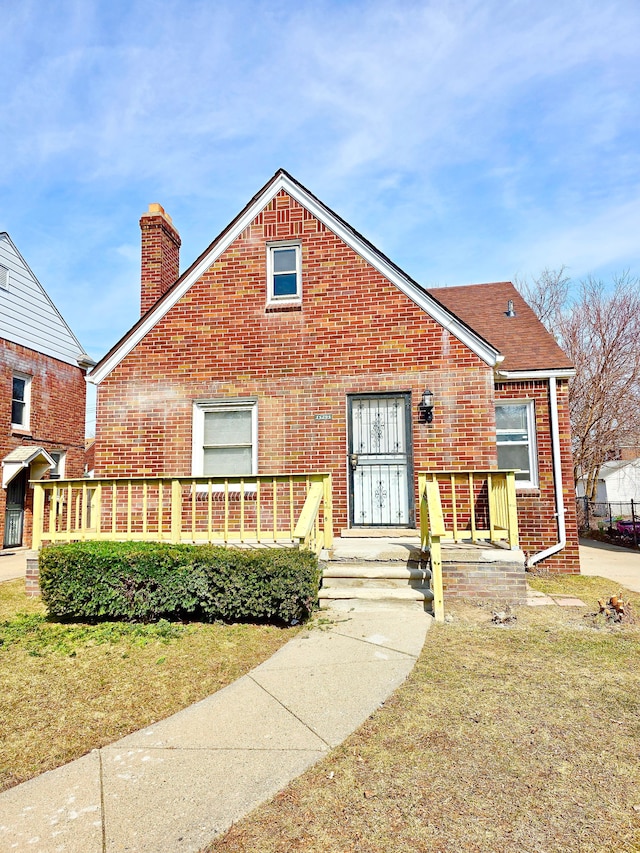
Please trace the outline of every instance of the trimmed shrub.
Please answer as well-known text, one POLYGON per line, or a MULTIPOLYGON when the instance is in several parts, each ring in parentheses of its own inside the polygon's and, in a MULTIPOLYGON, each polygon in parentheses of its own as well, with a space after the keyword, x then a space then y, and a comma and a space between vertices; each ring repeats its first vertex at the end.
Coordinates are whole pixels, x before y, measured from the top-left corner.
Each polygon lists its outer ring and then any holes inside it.
POLYGON ((43 548, 39 560, 41 593, 50 615, 60 618, 155 621, 161 618, 200 621, 247 621, 288 623, 306 620, 317 602, 320 573, 316 556, 309 552, 292 549, 264 549, 246 550, 213 546, 176 545, 163 543, 82 542, 43 548))

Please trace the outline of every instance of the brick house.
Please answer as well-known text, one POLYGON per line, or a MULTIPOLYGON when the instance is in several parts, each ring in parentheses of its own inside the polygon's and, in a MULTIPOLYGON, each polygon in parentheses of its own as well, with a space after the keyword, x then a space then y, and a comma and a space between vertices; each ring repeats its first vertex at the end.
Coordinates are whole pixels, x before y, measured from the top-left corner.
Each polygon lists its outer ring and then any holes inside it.
POLYGON ((0 458, 2 464, 2 487, 0 491, 0 537, 3 548, 26 546, 31 543, 32 525, 32 494, 27 481, 48 476, 78 477, 83 475, 86 381, 86 370, 93 364, 8 235, 3 232, 0 236, 0 458))
POLYGON ((543 560, 550 571, 579 572, 567 395, 571 364, 510 282, 426 291, 287 173, 279 170, 190 267, 179 277, 179 235, 163 208, 154 204, 142 218, 142 317, 93 370, 88 380, 98 385, 95 476, 219 475, 332 472, 334 488, 334 519, 337 528, 413 528, 416 524, 418 471, 517 468, 521 544, 531 563, 543 560))

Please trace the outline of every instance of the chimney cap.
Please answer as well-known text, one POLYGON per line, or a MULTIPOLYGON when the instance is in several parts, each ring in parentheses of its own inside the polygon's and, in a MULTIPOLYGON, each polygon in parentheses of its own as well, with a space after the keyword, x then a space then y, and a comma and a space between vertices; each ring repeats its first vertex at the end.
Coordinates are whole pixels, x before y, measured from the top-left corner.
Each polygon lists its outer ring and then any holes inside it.
POLYGON ((159 215, 166 219, 169 223, 173 224, 171 216, 169 215, 159 203, 149 203, 148 207, 148 211, 143 214, 143 216, 154 216, 159 215))

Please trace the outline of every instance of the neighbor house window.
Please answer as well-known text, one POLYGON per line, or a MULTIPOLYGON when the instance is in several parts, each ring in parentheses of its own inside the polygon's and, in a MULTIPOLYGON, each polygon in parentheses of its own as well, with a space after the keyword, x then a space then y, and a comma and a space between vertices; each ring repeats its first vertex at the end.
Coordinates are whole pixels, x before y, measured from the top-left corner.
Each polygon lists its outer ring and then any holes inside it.
POLYGON ((53 468, 50 469, 49 474, 50 479, 59 479, 64 478, 65 456, 65 451, 52 451, 48 454, 53 458, 55 464, 53 468))
POLYGON ((268 303, 293 303, 301 301, 301 244, 285 244, 272 244, 268 246, 268 303))
POLYGON ((193 436, 193 457, 192 468, 194 476, 242 476, 255 474, 257 470, 257 406, 255 400, 234 400, 230 401, 203 401, 194 403, 193 436))
POLYGON ((30 418, 30 395, 31 377, 20 374, 14 374, 12 381, 11 425, 20 429, 28 429, 30 418))
POLYGON ((516 470, 516 485, 520 487, 538 487, 537 457, 535 435, 535 413, 533 401, 519 401, 496 405, 496 427, 498 462, 498 468, 516 470))

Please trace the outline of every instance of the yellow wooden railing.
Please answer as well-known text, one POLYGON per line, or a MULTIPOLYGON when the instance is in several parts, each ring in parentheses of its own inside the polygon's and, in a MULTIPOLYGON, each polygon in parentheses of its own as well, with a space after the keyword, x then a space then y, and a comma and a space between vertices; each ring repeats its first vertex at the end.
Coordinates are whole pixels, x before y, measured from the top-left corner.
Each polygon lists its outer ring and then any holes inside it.
POLYGON ((440 471, 419 474, 420 528, 422 550, 430 550, 435 618, 441 622, 444 618, 442 575, 442 543, 448 541, 456 543, 468 541, 475 545, 484 542, 514 548, 518 548, 518 532, 515 475, 514 471, 491 470, 458 472, 440 471))
POLYGON ((37 549, 44 543, 96 540, 129 541, 157 541, 232 544, 292 544, 319 552, 333 544, 331 474, 289 475, 213 478, 187 477, 122 478, 34 481, 34 520, 33 547, 37 549))

